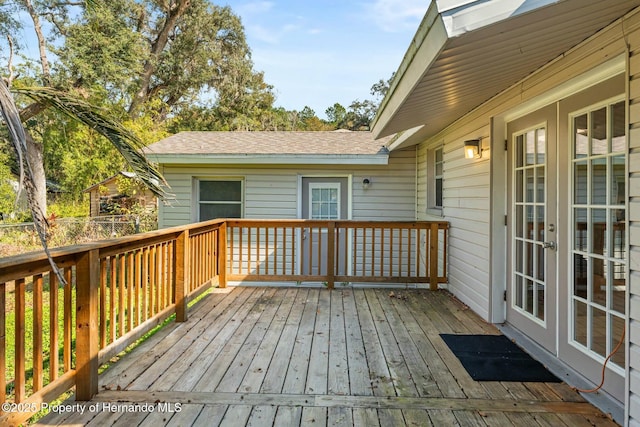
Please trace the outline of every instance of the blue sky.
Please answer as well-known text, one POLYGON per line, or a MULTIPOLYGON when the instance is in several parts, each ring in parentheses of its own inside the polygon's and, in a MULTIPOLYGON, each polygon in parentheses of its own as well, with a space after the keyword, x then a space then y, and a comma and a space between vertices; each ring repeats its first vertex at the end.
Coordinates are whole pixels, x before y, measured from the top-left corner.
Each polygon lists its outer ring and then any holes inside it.
POLYGON ((346 107, 354 100, 372 99, 370 87, 381 79, 388 79, 398 67, 425 12, 429 2, 425 0, 285 0, 262 1, 240 0, 222 0, 218 4, 228 4, 242 20, 256 70, 265 72, 265 81, 275 87, 276 97, 275 105, 291 110, 300 110, 305 106, 311 107, 319 117, 325 118, 324 111, 337 102, 346 107))

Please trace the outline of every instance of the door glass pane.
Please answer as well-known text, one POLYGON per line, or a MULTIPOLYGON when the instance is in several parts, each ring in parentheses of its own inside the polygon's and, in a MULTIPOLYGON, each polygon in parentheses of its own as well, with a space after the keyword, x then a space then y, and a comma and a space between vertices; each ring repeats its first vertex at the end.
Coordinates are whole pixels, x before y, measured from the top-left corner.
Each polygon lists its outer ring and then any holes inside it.
MULTIPOLYGON (((612 333, 611 340, 609 344, 610 352, 618 346, 624 335, 624 330, 625 320, 616 316, 612 316, 612 333)), ((611 361, 621 367, 625 367, 625 357, 624 342, 620 345, 620 349, 612 356, 611 361)))
POLYGON ((611 265, 613 272, 613 284, 611 296, 612 300, 612 309, 618 313, 623 315, 626 313, 625 306, 626 279, 625 270, 625 264, 617 262, 613 262, 611 265))
POLYGON ((535 131, 533 130, 525 133, 525 148, 526 152, 525 165, 531 165, 535 164, 535 150, 536 144, 535 131))
POLYGON ((545 285, 539 283, 536 285, 537 289, 537 306, 536 308, 537 312, 537 316, 539 319, 544 321, 545 317, 545 298, 544 300, 545 292, 545 285))
POLYGON ((518 168, 522 167, 524 163, 523 164, 524 154, 524 136, 522 135, 518 135, 515 139, 515 167, 518 168))
POLYGON ((526 197, 525 202, 529 203, 533 203, 534 201, 534 169, 530 168, 525 170, 526 176, 526 197))
POLYGON ((537 155, 537 159, 536 164, 546 164, 546 129, 541 128, 537 130, 537 142, 536 140, 537 145, 536 149, 537 155))
POLYGON ((526 238, 532 240, 530 239, 534 239, 534 226, 536 225, 534 222, 534 207, 529 205, 525 206, 526 212, 526 217, 527 223, 526 238))
POLYGON ((520 308, 523 308, 524 300, 524 293, 523 295, 524 287, 523 283, 524 279, 520 276, 516 276, 515 279, 514 291, 515 295, 515 305, 520 308))
POLYGON ((591 209, 591 227, 587 230, 591 232, 591 252, 595 254, 604 255, 605 251, 606 234, 606 223, 607 209, 591 209))
POLYGON ((625 102, 618 102, 612 106, 611 111, 612 109, 612 153, 624 153, 626 149, 626 137, 625 102))
POLYGON ((592 155, 606 154, 608 151, 607 124, 607 111, 606 106, 600 109, 591 113, 591 133, 592 155))
POLYGON ((536 209, 536 231, 534 239, 539 242, 543 242, 545 239, 545 225, 544 221, 545 217, 545 208, 542 206, 537 206, 536 209))
POLYGON ((591 163, 591 204, 607 204, 607 160, 604 158, 596 158, 591 163))
POLYGON ((527 262, 525 273, 528 276, 533 277, 533 265, 534 259, 533 261, 534 254, 533 256, 534 250, 534 244, 530 242, 526 242, 525 245, 526 250, 525 254, 525 258, 527 262))
POLYGON ((536 168, 536 203, 545 203, 545 166, 540 166, 536 168))
POLYGON ((583 298, 587 299, 587 288, 588 266, 587 258, 585 256, 578 254, 574 254, 573 261, 574 259, 574 269, 573 273, 574 281, 573 295, 583 298))
POLYGON ((515 201, 518 202, 522 202, 524 201, 523 194, 524 196, 523 185, 523 181, 524 171, 522 170, 517 170, 515 173, 515 183, 514 187, 515 195, 515 201))
POLYGON ((610 196, 610 203, 614 205, 625 205, 625 155, 619 155, 611 157, 611 180, 609 192, 610 196))
POLYGON ((594 273, 592 281, 590 301, 595 303, 605 308, 607 304, 607 282, 606 277, 604 273, 604 266, 605 264, 603 260, 595 258, 592 258, 593 268, 594 273))
POLYGON ((587 204, 587 168, 588 163, 585 161, 583 162, 576 162, 574 165, 574 204, 587 204))
POLYGON ((595 307, 591 307, 591 329, 592 341, 590 346, 591 350, 604 357, 607 357, 606 336, 606 316, 605 312, 595 307))
POLYGON ((587 344, 587 306, 585 303, 576 300, 574 303, 574 340, 584 346, 588 345, 587 344))
POLYGON ((587 115, 583 114, 574 118, 574 158, 582 158, 587 156, 588 140, 587 115))
POLYGON ((575 208, 574 211, 574 249, 580 251, 586 251, 588 238, 587 233, 587 209, 583 208, 575 208))
POLYGON ((525 310, 529 313, 534 313, 534 282, 528 279, 526 279, 526 283, 525 304, 525 310))

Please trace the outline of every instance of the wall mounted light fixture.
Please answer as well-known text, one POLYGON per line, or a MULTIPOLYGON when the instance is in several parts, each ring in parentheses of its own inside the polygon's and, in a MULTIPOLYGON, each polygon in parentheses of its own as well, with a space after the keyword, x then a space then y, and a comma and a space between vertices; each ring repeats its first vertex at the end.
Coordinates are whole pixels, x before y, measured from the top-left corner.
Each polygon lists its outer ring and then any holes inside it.
POLYGON ((481 139, 475 139, 471 140, 467 140, 464 142, 464 146, 465 158, 470 159, 477 158, 481 158, 482 154, 481 139))
POLYGON ((368 178, 364 178, 362 182, 363 189, 368 189, 371 183, 370 179, 368 178))

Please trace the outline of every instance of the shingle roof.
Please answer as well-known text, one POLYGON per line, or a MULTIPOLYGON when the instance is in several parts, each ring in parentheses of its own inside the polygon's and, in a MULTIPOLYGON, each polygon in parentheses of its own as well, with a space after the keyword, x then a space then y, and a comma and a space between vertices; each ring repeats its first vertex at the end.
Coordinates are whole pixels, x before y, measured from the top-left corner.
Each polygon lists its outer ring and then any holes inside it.
POLYGON ((195 155, 199 154, 220 155, 365 155, 377 154, 392 137, 375 140, 371 132, 338 130, 334 131, 286 132, 271 131, 255 132, 182 132, 152 144, 145 148, 145 153, 153 155, 195 155))

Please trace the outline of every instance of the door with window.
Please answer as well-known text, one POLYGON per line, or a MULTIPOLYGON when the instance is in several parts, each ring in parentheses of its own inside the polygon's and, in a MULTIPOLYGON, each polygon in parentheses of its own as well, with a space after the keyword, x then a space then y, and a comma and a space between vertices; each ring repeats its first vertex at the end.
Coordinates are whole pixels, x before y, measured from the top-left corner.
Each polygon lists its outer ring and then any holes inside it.
POLYGON ((560 112, 567 122, 566 178, 569 182, 566 205, 568 252, 566 271, 560 273, 569 286, 562 299, 567 315, 566 327, 560 330, 560 356, 595 384, 600 384, 604 361, 611 355, 607 368, 603 389, 618 399, 624 399, 625 351, 624 347, 626 298, 627 285, 626 280, 627 259, 626 242, 626 167, 627 159, 626 110, 624 98, 620 97, 599 101, 607 92, 614 93, 623 90, 624 81, 616 85, 607 84, 597 91, 562 102, 560 112))
MULTIPOLYGON (((348 177, 302 177, 302 215, 303 219, 324 220, 338 220, 348 218, 348 177)), ((314 276, 327 274, 327 259, 329 255, 327 251, 327 230, 323 228, 310 227, 303 229, 301 239, 301 274, 314 276)), ((340 252, 346 251, 346 236, 339 233, 336 240, 336 244, 340 245, 340 252)), ((339 257, 336 265, 340 274, 344 274, 345 266, 344 257, 339 257)))
POLYGON ((509 173, 508 196, 508 253, 507 320, 513 325, 554 354, 556 353, 557 321, 556 317, 557 297, 556 281, 557 251, 556 235, 557 229, 556 154, 556 107, 552 105, 507 124, 508 140, 508 169, 509 173))

